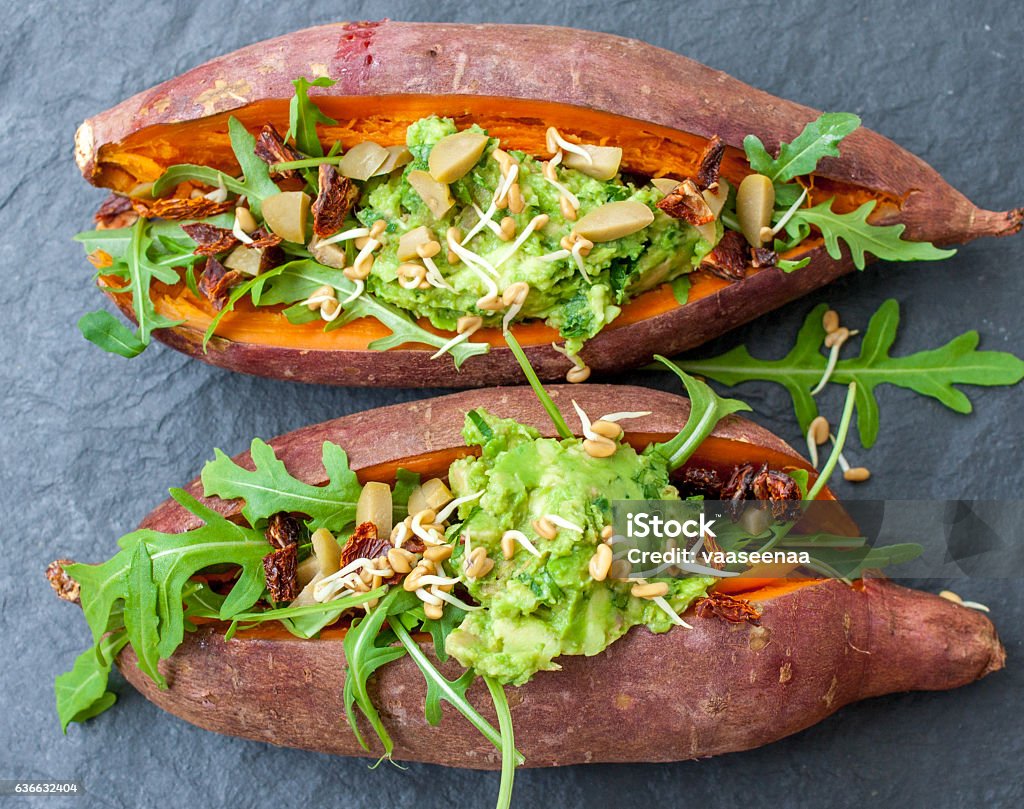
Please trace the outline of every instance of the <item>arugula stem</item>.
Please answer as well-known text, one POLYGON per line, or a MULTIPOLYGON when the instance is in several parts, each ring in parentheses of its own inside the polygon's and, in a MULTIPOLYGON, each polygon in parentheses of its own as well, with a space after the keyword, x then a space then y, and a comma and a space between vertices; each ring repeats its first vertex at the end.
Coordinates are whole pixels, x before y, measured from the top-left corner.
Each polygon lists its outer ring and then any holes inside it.
POLYGON ((834 446, 826 463, 816 480, 814 485, 808 492, 807 499, 813 501, 826 485, 832 474, 838 461, 839 456, 846 441, 853 413, 857 387, 856 382, 851 382, 848 387, 848 391, 834 446))
POLYGON ((513 783, 516 769, 514 731, 508 701, 502 685, 492 678, 484 675, 483 679, 491 695, 497 715, 502 741, 501 749, 502 757, 501 777, 497 804, 495 809, 510 809, 513 789, 513 783))
MULTIPOLYGON (((390 622, 391 629, 430 684, 436 686, 442 693, 444 699, 459 710, 472 725, 500 751, 503 751, 503 740, 501 734, 463 697, 454 691, 449 681, 439 673, 399 620, 390 622)), ((524 759, 518 751, 514 751, 517 763, 523 763, 524 759)))
POLYGON ((316 157, 301 159, 299 160, 276 163, 270 167, 272 172, 277 173, 289 170, 317 167, 322 164, 338 165, 343 157, 337 156, 316 157))
POLYGON ((546 391, 516 338, 508 331, 505 335, 506 341, 520 365, 528 382, 552 421, 559 435, 563 438, 572 438, 573 434, 554 402, 546 391))

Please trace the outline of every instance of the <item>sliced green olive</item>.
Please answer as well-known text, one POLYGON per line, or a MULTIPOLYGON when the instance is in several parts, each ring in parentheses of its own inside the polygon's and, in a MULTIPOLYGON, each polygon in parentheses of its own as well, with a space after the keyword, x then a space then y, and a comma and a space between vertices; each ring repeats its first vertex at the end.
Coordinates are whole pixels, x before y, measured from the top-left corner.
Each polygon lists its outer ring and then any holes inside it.
POLYGON ((582 145, 582 149, 590 155, 591 159, 589 163, 581 156, 572 152, 565 152, 563 162, 566 167, 577 170, 586 175, 602 181, 610 180, 619 172, 622 156, 622 148, 616 147, 582 145))
POLYGON ((376 173, 390 156, 388 150, 376 143, 369 141, 358 144, 346 152, 338 164, 338 171, 344 176, 364 182, 376 173))
POLYGON ((774 184, 766 175, 752 174, 743 179, 737 191, 736 200, 736 212, 741 231, 751 246, 759 247, 763 244, 762 229, 770 226, 775 200, 774 184))
POLYGON ((426 226, 420 226, 407 232, 400 237, 397 251, 397 259, 402 262, 413 260, 419 257, 418 248, 433 240, 433 236, 426 226))
POLYGON ((420 170, 410 171, 407 177, 408 182, 425 203, 435 218, 440 219, 454 206, 455 201, 447 184, 435 180, 428 172, 420 170))
POLYGON ((384 148, 388 153, 387 157, 378 169, 375 171, 373 176, 377 176, 388 174, 398 168, 406 165, 413 160, 413 156, 407 147, 403 145, 397 146, 390 146, 384 148))
POLYGON ((611 241, 635 233, 654 222, 654 213, 645 204, 632 200, 607 203, 591 211, 579 220, 572 229, 574 233, 595 243, 611 241))
POLYGON ((306 244, 306 221, 309 217, 309 194, 302 191, 283 191, 263 200, 263 218, 269 228, 287 242, 306 244))
POLYGON ((224 266, 230 270, 235 270, 250 276, 258 276, 263 253, 262 249, 248 247, 244 245, 240 245, 233 250, 224 261, 224 266))
POLYGON ((392 529, 392 495, 390 487, 386 483, 376 482, 369 482, 364 485, 357 504, 356 519, 357 525, 366 522, 372 522, 376 528, 378 537, 390 537, 392 529))
POLYGON ((313 553, 317 561, 319 572, 325 577, 331 575, 340 569, 340 556, 341 550, 334 536, 326 529, 321 528, 314 532, 311 537, 313 553))
POLYGON ((488 136, 468 129, 445 137, 436 143, 430 153, 428 160, 429 175, 439 183, 450 183, 460 179, 471 170, 480 158, 488 142, 488 136))
POLYGON ((418 513, 428 508, 427 502, 421 486, 416 486, 410 493, 407 504, 407 508, 409 516, 414 516, 418 513))

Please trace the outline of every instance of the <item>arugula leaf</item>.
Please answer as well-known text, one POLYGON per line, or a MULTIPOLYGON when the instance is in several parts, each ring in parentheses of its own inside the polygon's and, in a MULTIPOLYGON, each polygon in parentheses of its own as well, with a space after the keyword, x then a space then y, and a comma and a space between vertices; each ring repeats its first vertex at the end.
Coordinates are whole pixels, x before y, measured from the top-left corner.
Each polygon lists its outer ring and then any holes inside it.
POLYGON ((205 497, 214 495, 226 499, 242 498, 246 501, 241 513, 252 526, 280 511, 297 512, 308 516, 310 531, 322 527, 337 532, 354 521, 357 503, 362 488, 349 466, 347 454, 336 444, 325 440, 322 446, 322 460, 330 482, 323 487, 306 484, 292 476, 271 446, 257 438, 252 441, 250 452, 255 469, 251 471, 239 466, 220 450, 215 450, 215 458, 204 466, 201 475, 205 497))
POLYGON ((900 224, 879 226, 868 223, 867 218, 877 204, 876 200, 867 201, 856 210, 844 214, 832 211, 831 204, 835 200, 831 199, 811 208, 799 209, 793 216, 791 224, 807 223, 816 227, 821 231, 828 254, 835 260, 841 257, 840 239, 847 245, 857 269, 863 270, 866 264, 865 253, 869 253, 880 259, 895 261, 926 260, 941 260, 954 255, 957 251, 938 248, 927 242, 905 241, 901 237, 906 225, 900 224))
POLYGON ((166 681, 157 669, 159 636, 158 623, 159 619, 157 610, 158 590, 153 578, 153 563, 146 542, 142 541, 135 544, 127 574, 127 593, 124 610, 124 622, 129 641, 136 654, 138 667, 162 688, 166 687, 166 681))
POLYGON ((676 301, 681 306, 685 305, 688 301, 691 284, 691 280, 689 276, 684 274, 675 279, 671 283, 671 288, 676 301))
MULTIPOLYGON (((454 681, 448 680, 436 669, 419 646, 400 622, 396 621, 392 627, 393 631, 405 650, 421 670, 427 685, 425 712, 428 722, 436 725, 441 717, 440 701, 445 701, 450 703, 500 751, 503 751, 503 740, 500 733, 473 707, 466 696, 466 692, 476 675, 471 669, 454 681)), ((521 764, 524 759, 518 751, 514 751, 517 761, 521 764)))
POLYGON ((745 137, 743 143, 748 162, 753 170, 768 177, 775 182, 784 183, 796 177, 813 173, 820 160, 825 156, 838 157, 839 153, 838 145, 846 136, 860 127, 861 119, 852 113, 824 113, 817 119, 807 124, 801 133, 790 143, 780 143, 778 158, 772 158, 759 138, 752 134, 745 137))
MULTIPOLYGON (((159 636, 157 650, 161 659, 167 659, 182 641, 184 629, 183 591, 191 576, 204 569, 218 564, 233 564, 242 567, 239 576, 223 604, 219 618, 226 620, 255 603, 265 588, 262 560, 270 547, 261 532, 234 524, 216 512, 204 506, 183 490, 173 488, 170 493, 174 500, 204 521, 204 525, 183 533, 167 534, 148 529, 139 529, 120 539, 121 551, 105 563, 98 565, 74 564, 67 567, 67 573, 80 584, 82 609, 93 635, 94 641, 98 641, 108 629, 119 602, 124 602, 126 615, 138 606, 141 599, 132 586, 139 573, 132 564, 145 565, 145 554, 149 556, 158 597, 155 606, 159 636), (146 552, 140 560, 135 556, 136 544, 146 544, 146 552)), ((154 606, 150 599, 141 603, 154 606)))
POLYGON ((393 518, 395 524, 405 519, 408 514, 408 501, 411 494, 420 484, 421 474, 400 467, 396 473, 396 479, 392 494, 393 518))
POLYGON ((98 643, 78 656, 71 671, 59 675, 55 681, 55 693, 58 715, 64 733, 71 722, 82 722, 109 708, 116 700, 116 696, 106 690, 109 676, 115 656, 128 642, 126 633, 122 630, 101 638, 98 643))
POLYGON ((493 678, 483 677, 484 681, 487 686, 496 710, 502 742, 501 746, 502 758, 501 778, 496 809, 510 809, 514 778, 516 768, 514 730, 509 705, 503 686, 493 678))
MULTIPOLYGON (((260 300, 262 305, 293 302, 307 298, 314 290, 327 283, 337 290, 339 299, 343 300, 356 290, 354 282, 344 276, 343 272, 309 259, 290 262, 252 280, 264 279, 268 284, 260 300)), ((411 319, 407 313, 379 300, 370 293, 364 291, 359 297, 344 306, 343 314, 324 328, 329 331, 363 317, 372 317, 392 331, 390 335, 378 339, 369 344, 369 349, 384 351, 411 343, 425 344, 439 348, 448 343, 448 338, 424 329, 411 319)), ((469 357, 487 353, 489 348, 488 344, 468 341, 457 344, 449 352, 457 369, 469 357)), ((234 304, 230 300, 225 309, 234 304)))
POLYGON ((675 374, 683 382, 690 400, 690 413, 686 423, 677 435, 668 441, 653 445, 653 449, 662 455, 667 459, 670 469, 676 469, 682 465, 711 433, 720 420, 729 414, 752 409, 746 404, 738 400, 719 397, 707 384, 686 374, 676 365, 661 355, 654 357, 675 374))
POLYGON ((367 684, 371 675, 382 666, 405 655, 406 651, 403 647, 377 645, 378 636, 385 620, 396 601, 410 595, 400 588, 395 588, 362 618, 354 622, 347 632, 343 641, 347 669, 345 679, 343 698, 347 720, 360 745, 366 750, 370 749, 358 726, 356 711, 357 707, 371 725, 384 749, 384 756, 390 758, 394 745, 368 692, 367 684))
POLYGON ((190 180, 214 187, 222 186, 233 193, 246 196, 250 209, 255 216, 260 216, 262 200, 281 191, 271 178, 268 165, 255 154, 256 139, 236 117, 230 116, 228 123, 229 135, 231 146, 244 178, 240 181, 216 169, 192 164, 180 164, 169 167, 154 184, 152 191, 154 197, 159 197, 173 190, 179 183, 190 180))
POLYGON ((146 345, 137 334, 106 310, 97 310, 83 315, 78 322, 78 327, 84 338, 105 351, 127 358, 135 357, 145 349, 146 345))
POLYGON ((337 121, 325 115, 316 103, 309 98, 308 91, 310 87, 330 87, 337 83, 324 75, 311 81, 301 77, 293 81, 295 93, 290 101, 289 110, 289 129, 284 139, 292 138, 298 150, 311 157, 322 157, 324 153, 316 129, 316 124, 335 125, 337 121))
POLYGON ((552 421, 560 438, 572 438, 573 434, 561 413, 543 386, 523 350, 511 331, 505 333, 506 342, 513 353, 533 391, 552 421))
MULTIPOLYGON (((877 440, 880 416, 875 389, 882 384, 892 384, 935 399, 955 412, 968 413, 972 410, 970 399, 954 385, 1002 386, 1014 385, 1024 379, 1024 361, 1009 352, 978 351, 979 334, 972 330, 935 349, 926 350, 902 357, 891 357, 889 353, 895 340, 899 321, 899 304, 890 298, 874 314, 863 337, 859 356, 839 360, 829 381, 839 384, 857 383, 856 402, 860 441, 865 448, 870 448, 877 440)), ((782 385, 790 393, 802 433, 819 412, 811 391, 822 377, 827 361, 821 350, 825 332, 821 321, 828 304, 820 304, 809 313, 790 352, 780 360, 765 360, 753 357, 745 346, 739 346, 717 357, 679 361, 679 366, 688 372, 704 376, 731 387, 750 381, 767 381, 782 385)))
POLYGON ((378 588, 373 590, 322 603, 308 604, 296 606, 289 605, 277 608, 236 614, 225 637, 229 638, 234 635, 238 628, 246 629, 259 624, 274 621, 281 623, 286 629, 298 637, 305 639, 312 638, 325 627, 335 622, 344 611, 380 597, 385 593, 384 588, 378 588))

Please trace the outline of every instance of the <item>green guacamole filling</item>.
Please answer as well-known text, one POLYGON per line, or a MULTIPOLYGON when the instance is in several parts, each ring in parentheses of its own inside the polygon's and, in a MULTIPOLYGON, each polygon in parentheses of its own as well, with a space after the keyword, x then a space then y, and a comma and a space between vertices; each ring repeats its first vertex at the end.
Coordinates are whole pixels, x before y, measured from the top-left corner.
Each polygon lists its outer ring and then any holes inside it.
MULTIPOLYGON (((458 460, 450 467, 449 480, 454 497, 484 492, 478 499, 461 505, 456 561, 464 558, 466 534, 471 547, 484 547, 495 565, 491 573, 467 584, 468 591, 483 608, 470 614, 447 638, 445 649, 464 666, 505 683, 522 684, 538 671, 556 669, 559 655, 596 655, 635 625, 661 634, 672 626, 672 618, 655 602, 630 595, 631 581, 594 581, 588 568, 604 526, 611 523, 611 501, 633 499, 680 499, 670 481, 666 462, 658 453, 639 454, 624 444, 609 458, 593 458, 585 452, 580 439, 541 438, 534 428, 478 410, 468 416, 462 433, 468 445, 480 446, 482 455, 458 460), (582 533, 560 527, 555 540, 541 540, 532 523, 545 515, 555 515, 583 529, 582 533), (538 557, 519 546, 510 561, 503 558, 500 545, 504 532, 521 530, 541 553, 538 557)), ((680 614, 714 582, 712 578, 698 577, 670 580, 666 602, 680 614)))
MULTIPOLYGON (((695 270, 714 245, 704 240, 693 226, 663 214, 655 205, 664 195, 651 184, 637 186, 618 175, 608 181, 597 180, 577 170, 559 166, 558 180, 580 200, 579 217, 609 202, 632 200, 648 206, 654 213, 654 222, 629 236, 595 244, 584 260, 588 282, 571 256, 552 260, 541 258, 562 249, 561 240, 571 232, 574 223, 562 216, 559 190, 544 177, 542 162, 517 150, 511 154, 519 163, 518 183, 526 206, 517 215, 501 209, 494 218, 495 223, 510 215, 515 221, 515 233, 521 235, 535 216, 546 213, 549 222, 513 249, 516 240, 505 241, 485 226, 465 246, 497 268, 496 286, 500 291, 519 281, 529 284, 529 294, 514 320, 541 319, 559 330, 573 353, 618 315, 622 304, 641 292, 695 270)), ((446 249, 432 259, 451 289, 436 287, 405 289, 398 281, 398 242, 402 234, 424 225, 443 247, 449 227, 458 226, 465 235, 480 219, 475 207, 486 212, 502 179, 499 162, 491 157, 499 142, 491 137, 478 162, 465 176, 449 185, 456 204, 438 221, 408 181, 409 172, 427 169, 430 151, 439 140, 458 131, 453 120, 434 116, 420 120, 407 129, 407 145, 414 159, 402 170, 370 180, 363 186, 356 216, 364 226, 385 219, 387 237, 376 257, 366 287, 375 296, 447 330, 455 330, 458 319, 468 314, 480 315, 487 325, 500 325, 505 312, 479 309, 476 302, 489 291, 479 272, 463 261, 448 263, 446 249)), ((475 125, 470 130, 487 134, 475 125)))

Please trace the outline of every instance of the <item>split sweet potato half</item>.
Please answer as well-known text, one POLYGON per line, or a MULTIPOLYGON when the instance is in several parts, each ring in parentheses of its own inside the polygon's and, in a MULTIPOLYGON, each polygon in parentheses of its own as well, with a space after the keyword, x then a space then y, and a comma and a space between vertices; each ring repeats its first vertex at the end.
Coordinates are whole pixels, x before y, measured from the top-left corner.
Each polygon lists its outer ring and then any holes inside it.
MULTIPOLYGON (((560 657, 561 670, 541 672, 525 685, 507 689, 516 738, 528 766, 681 760, 752 748, 800 731, 851 702, 892 692, 955 688, 1003 667, 1004 652, 988 617, 935 596, 872 578, 850 586, 838 580, 734 581, 733 588, 761 614, 757 623, 738 623, 687 613, 692 629, 674 628, 661 636, 636 628, 594 657, 560 657)), ((123 673, 148 699, 185 720, 209 730, 277 744, 345 755, 368 755, 341 723, 345 675, 344 627, 328 628, 316 640, 300 640, 268 625, 224 639, 225 623, 202 623, 160 668, 170 687, 161 690, 137 668, 130 647, 118 659, 123 673)), ((529 389, 497 389, 442 397, 364 412, 296 431, 270 442, 292 475, 312 485, 327 482, 320 455, 324 440, 343 446, 361 481, 392 481, 400 467, 430 475, 444 475, 453 459, 468 452, 458 430, 466 411, 477 406, 553 434, 545 412, 529 389)), ((370 680, 370 693, 395 744, 395 758, 485 769, 500 765, 496 751, 458 713, 446 710, 442 727, 430 727, 423 717, 424 683, 408 656, 384 666, 370 680)), ((626 439, 637 447, 675 433, 690 411, 683 397, 638 388, 589 385, 551 387, 552 399, 566 411, 573 397, 588 412, 626 411, 641 398, 653 414, 635 421, 626 439)), ((741 463, 766 463, 773 469, 809 468, 805 461, 780 439, 746 419, 730 416, 705 440, 689 463, 724 470, 741 463)), ((170 533, 195 528, 198 519, 170 500, 145 518, 142 527, 170 533)), ((209 498, 204 504, 231 518, 239 516, 239 502, 209 498)), ((479 684, 468 695, 489 722, 496 719, 479 684)), ((438 663, 426 638, 422 648, 447 677, 457 676, 458 665, 438 663)), ((199 498, 203 488, 197 480, 188 489, 199 498)))
MULTIPOLYGON (((552 126, 579 142, 621 146, 623 171, 646 177, 693 177, 708 140, 718 135, 726 146, 721 173, 734 186, 751 171, 741 150, 744 136, 756 133, 770 151, 793 139, 817 112, 772 96, 677 54, 616 36, 543 26, 425 24, 385 21, 329 25, 291 33, 210 61, 86 121, 76 135, 76 160, 87 181, 122 193, 157 178, 170 164, 197 163, 236 174, 239 170, 228 144, 227 121, 234 115, 252 132, 269 123, 286 132, 293 78, 321 74, 337 81, 332 87, 315 88, 313 99, 338 124, 319 127, 323 142, 340 141, 346 149, 368 138, 385 145, 402 144, 407 125, 432 113, 453 118, 461 127, 479 123, 508 148, 544 155, 546 128, 552 126)), ((241 306, 223 318, 215 336, 204 349, 202 337, 215 312, 207 300, 189 293, 183 285, 156 285, 156 311, 182 325, 155 332, 164 343, 207 362, 246 373, 322 384, 428 386, 485 386, 519 379, 519 368, 498 329, 482 329, 473 339, 491 344, 490 353, 469 358, 459 373, 450 373, 450 357, 432 360, 430 347, 406 344, 382 353, 367 346, 390 332, 381 322, 365 317, 326 333, 319 322, 291 325, 278 312, 241 306)), ((580 357, 597 373, 616 372, 648 362, 655 350, 666 355, 689 349, 827 283, 853 268, 848 252, 834 260, 813 234, 800 248, 809 265, 788 274, 775 268, 747 269, 741 280, 727 281, 703 271, 694 272, 687 302, 680 305, 666 284, 626 303, 621 315, 586 343, 580 357)), ((873 224, 905 224, 905 239, 946 245, 1019 231, 1023 211, 991 212, 976 207, 918 158, 876 133, 861 127, 843 142, 841 157, 823 159, 809 183, 812 203, 835 197, 837 210, 849 211, 873 199, 873 224)), ((513 330, 542 379, 564 378, 569 362, 550 346, 559 333, 536 320, 514 325, 513 330)), ((133 317, 130 296, 113 294, 124 313, 133 317)))

